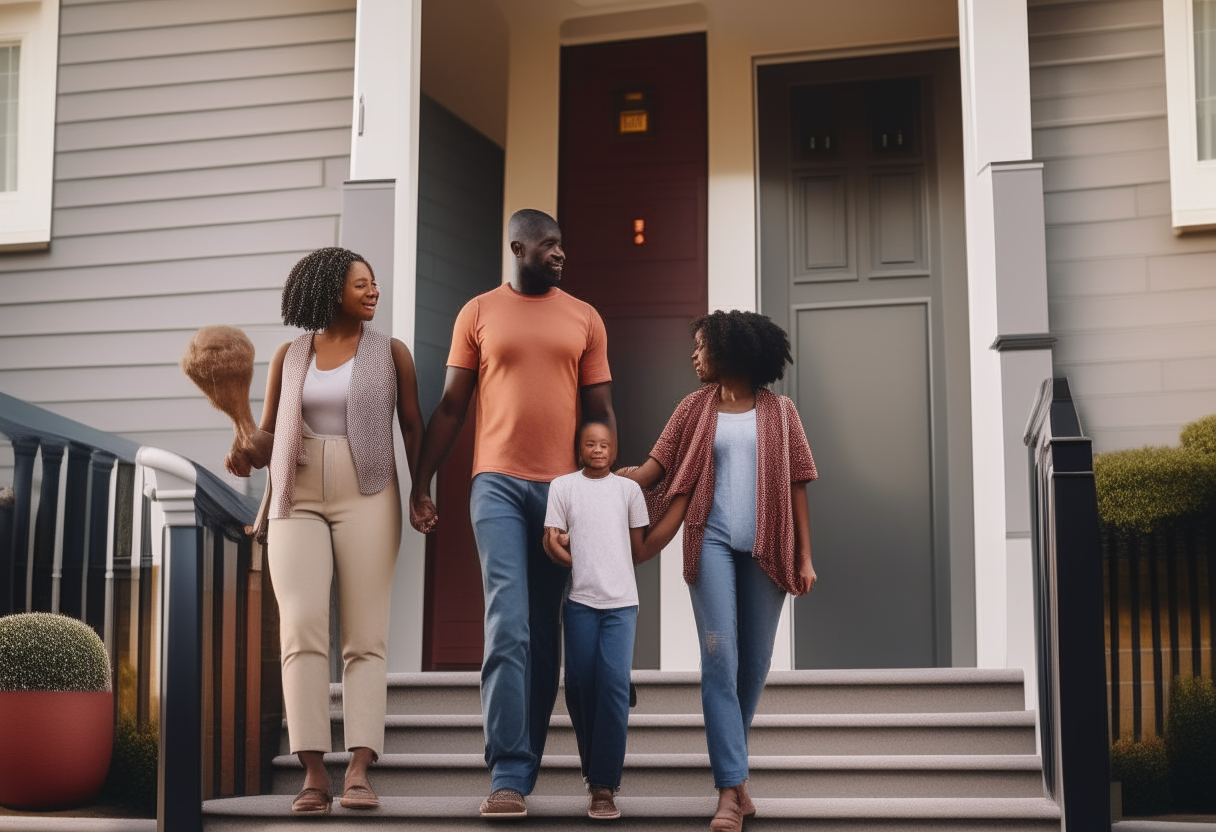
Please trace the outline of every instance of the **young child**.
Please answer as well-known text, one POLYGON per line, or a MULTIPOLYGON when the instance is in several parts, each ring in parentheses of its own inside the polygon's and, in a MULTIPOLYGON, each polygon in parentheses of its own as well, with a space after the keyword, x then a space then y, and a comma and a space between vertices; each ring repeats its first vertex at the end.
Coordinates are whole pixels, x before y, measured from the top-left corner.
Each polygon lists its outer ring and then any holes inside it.
POLYGON ((607 424, 588 421, 580 430, 578 448, 583 470, 553 479, 549 489, 544 546, 552 561, 572 568, 572 583, 564 609, 566 703, 576 735, 583 775, 591 794, 588 815, 595 820, 621 817, 613 797, 621 782, 628 722, 630 678, 638 603, 633 566, 655 556, 674 535, 683 514, 669 511, 647 536, 644 531, 649 519, 641 488, 632 480, 614 475, 610 469, 616 454, 615 439, 607 424))

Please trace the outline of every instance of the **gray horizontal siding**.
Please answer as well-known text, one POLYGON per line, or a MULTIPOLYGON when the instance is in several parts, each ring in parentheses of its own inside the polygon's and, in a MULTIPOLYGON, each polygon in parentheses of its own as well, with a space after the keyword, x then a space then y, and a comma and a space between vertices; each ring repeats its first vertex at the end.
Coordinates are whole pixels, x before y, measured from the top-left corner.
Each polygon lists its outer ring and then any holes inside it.
POLYGON ((427 419, 440 398, 454 320, 460 309, 472 297, 499 284, 501 269, 502 210, 504 158, 502 149, 428 97, 423 96, 420 110, 418 235, 415 348, 420 404, 427 419))
POLYGON ((1174 444, 1183 423, 1216 411, 1216 234, 1174 236, 1171 225, 1162 13, 1160 0, 1087 0, 1072 2, 1031 1, 1029 9, 1032 106, 1035 157, 1043 161, 1051 328, 1059 339, 1055 352, 1056 372, 1070 376, 1085 428, 1099 451, 1149 444, 1174 444))
MULTIPOLYGON (((258 363, 252 392, 255 416, 261 407, 267 362, 275 347, 292 335, 279 322, 279 295, 285 274, 304 252, 337 242, 341 182, 348 176, 354 46, 354 0, 132 0, 124 2, 64 0, 62 10, 52 246, 48 252, 0 254, 0 390, 104 430, 178 451, 218 471, 232 435, 227 417, 211 408, 176 366, 191 333, 204 324, 229 323, 244 327, 256 346, 258 363)), ((12 459, 0 450, 0 478, 12 459)))

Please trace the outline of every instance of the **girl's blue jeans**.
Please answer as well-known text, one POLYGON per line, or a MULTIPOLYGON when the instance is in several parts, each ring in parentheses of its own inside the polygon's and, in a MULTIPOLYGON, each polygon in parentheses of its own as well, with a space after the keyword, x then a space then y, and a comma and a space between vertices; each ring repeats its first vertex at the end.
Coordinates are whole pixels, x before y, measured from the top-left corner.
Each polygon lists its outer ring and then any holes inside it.
POLYGON ((735 787, 748 778, 748 732, 768 675, 776 632, 786 594, 768 576, 748 552, 733 551, 729 545, 707 534, 702 546, 696 583, 689 587, 699 637, 701 654, 701 694, 710 761, 716 788, 735 787))
POLYGON ((565 657, 565 698, 577 740, 583 776, 589 785, 616 789, 620 787, 628 727, 630 675, 638 610, 637 606, 600 610, 567 599, 564 609, 565 657))

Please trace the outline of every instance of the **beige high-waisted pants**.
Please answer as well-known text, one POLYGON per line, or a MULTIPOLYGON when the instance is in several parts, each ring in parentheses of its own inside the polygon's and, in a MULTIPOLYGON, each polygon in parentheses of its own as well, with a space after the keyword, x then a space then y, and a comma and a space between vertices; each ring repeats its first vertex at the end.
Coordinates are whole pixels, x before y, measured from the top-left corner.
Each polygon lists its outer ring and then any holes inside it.
POLYGON ((343 705, 346 748, 369 747, 378 757, 383 751, 386 704, 386 647, 394 569, 401 535, 401 502, 396 478, 376 495, 360 495, 353 459, 346 438, 303 437, 308 464, 297 466, 294 504, 290 518, 270 519, 268 538, 268 562, 280 612, 283 690, 291 751, 331 751, 329 680, 329 619, 331 579, 336 568, 343 658, 343 705))

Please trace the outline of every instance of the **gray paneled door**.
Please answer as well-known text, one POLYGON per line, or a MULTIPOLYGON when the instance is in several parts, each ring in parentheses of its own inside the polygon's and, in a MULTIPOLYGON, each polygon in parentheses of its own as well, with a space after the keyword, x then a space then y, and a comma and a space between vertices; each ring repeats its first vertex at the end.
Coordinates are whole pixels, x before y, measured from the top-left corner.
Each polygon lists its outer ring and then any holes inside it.
POLYGON ((790 332, 796 364, 783 389, 798 405, 823 480, 810 486, 813 555, 821 581, 816 593, 795 603, 795 665, 806 668, 915 667, 949 663, 939 630, 950 628, 943 420, 934 416, 945 396, 939 310, 942 300, 938 163, 933 112, 936 77, 958 63, 956 52, 768 66, 758 69, 761 190, 761 308, 790 332))

